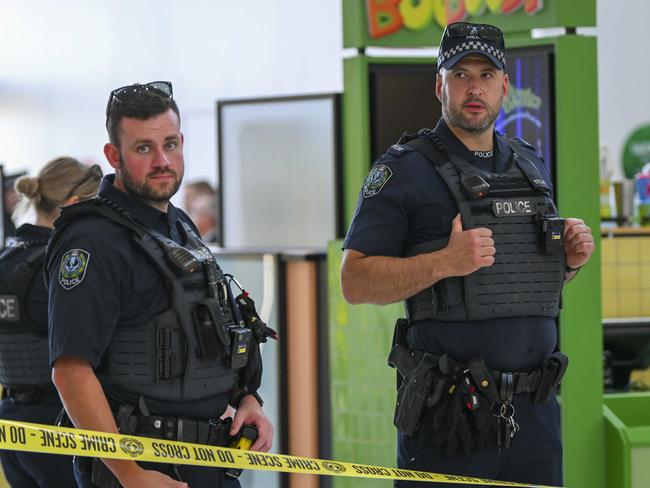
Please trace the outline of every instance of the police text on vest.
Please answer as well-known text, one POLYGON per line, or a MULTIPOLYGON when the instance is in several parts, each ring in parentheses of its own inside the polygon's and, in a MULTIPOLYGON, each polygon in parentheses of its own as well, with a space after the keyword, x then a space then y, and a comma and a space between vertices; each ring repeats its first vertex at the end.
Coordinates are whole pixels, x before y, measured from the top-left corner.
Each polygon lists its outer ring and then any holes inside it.
POLYGON ((495 200, 492 204, 492 209, 495 216, 500 217, 520 216, 533 214, 534 208, 534 203, 532 199, 509 199, 507 200, 495 200))

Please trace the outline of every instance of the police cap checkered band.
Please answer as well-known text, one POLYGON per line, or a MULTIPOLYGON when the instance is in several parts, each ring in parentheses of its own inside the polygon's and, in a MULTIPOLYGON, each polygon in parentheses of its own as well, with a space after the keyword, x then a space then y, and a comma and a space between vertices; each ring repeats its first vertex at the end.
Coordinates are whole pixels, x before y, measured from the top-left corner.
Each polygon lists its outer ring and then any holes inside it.
POLYGON ((501 71, 505 68, 505 49, 502 31, 496 27, 486 24, 475 24, 461 22, 448 25, 442 37, 437 65, 438 70, 442 67, 448 69, 452 68, 456 63, 469 54, 477 54, 485 56, 501 71))

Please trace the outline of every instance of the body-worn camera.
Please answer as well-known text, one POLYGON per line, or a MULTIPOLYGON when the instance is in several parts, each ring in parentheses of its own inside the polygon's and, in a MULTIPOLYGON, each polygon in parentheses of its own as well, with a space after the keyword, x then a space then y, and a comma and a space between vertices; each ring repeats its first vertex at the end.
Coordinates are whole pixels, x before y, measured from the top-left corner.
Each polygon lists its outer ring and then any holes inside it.
POLYGON ((231 342, 230 360, 231 362, 230 367, 233 369, 239 369, 247 365, 249 354, 249 350, 248 350, 252 333, 250 329, 242 327, 231 327, 229 330, 231 342))
POLYGON ((564 252, 564 218, 556 217, 538 216, 537 220, 539 239, 541 247, 544 253, 549 254, 558 254, 564 252))

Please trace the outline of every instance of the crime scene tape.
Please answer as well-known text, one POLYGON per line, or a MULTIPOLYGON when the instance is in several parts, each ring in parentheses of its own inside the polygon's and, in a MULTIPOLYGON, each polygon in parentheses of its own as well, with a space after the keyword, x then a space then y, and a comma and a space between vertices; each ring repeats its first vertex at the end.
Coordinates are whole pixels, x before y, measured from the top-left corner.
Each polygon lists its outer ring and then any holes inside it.
POLYGON ((456 484, 471 484, 487 486, 501 486, 531 488, 558 488, 545 485, 536 485, 419 471, 277 454, 248 451, 229 448, 125 435, 4 420, 0 420, 0 449, 68 455, 202 466, 270 471, 392 480, 402 480, 456 484))

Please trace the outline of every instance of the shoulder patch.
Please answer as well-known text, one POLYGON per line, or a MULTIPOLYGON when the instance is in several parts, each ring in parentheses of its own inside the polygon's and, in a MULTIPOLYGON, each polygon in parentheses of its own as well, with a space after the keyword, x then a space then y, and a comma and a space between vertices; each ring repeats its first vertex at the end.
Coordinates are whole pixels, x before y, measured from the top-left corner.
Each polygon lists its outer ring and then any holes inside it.
POLYGON ((62 258, 59 273, 59 283, 64 289, 69 290, 80 284, 84 279, 88 266, 90 257, 90 253, 82 249, 72 249, 64 254, 62 258))
POLYGON ((377 164, 372 169, 366 178, 362 190, 363 198, 368 198, 377 195, 382 189, 393 174, 391 169, 387 166, 383 164, 377 164))

